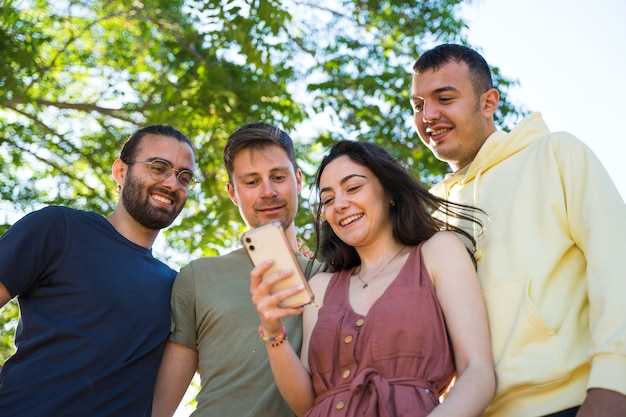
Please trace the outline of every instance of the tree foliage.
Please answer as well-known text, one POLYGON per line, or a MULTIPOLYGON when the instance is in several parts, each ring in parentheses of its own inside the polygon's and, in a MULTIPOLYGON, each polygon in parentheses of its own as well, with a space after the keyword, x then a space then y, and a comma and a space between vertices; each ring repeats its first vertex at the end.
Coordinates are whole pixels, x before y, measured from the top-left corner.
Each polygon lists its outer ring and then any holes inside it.
MULTIPOLYGON (((194 191, 177 223, 164 232, 168 249, 157 252, 160 258, 179 265, 199 256, 209 256, 236 245, 243 229, 239 214, 227 197, 221 152, 227 136, 241 124, 260 120, 278 124, 290 133, 296 142, 299 161, 306 177, 311 178, 324 149, 340 138, 374 141, 386 147, 426 183, 438 179, 447 168, 422 147, 411 125, 411 109, 408 101, 412 64, 422 51, 440 42, 465 42, 466 25, 459 16, 460 0, 422 0, 411 2, 396 0, 129 0, 1 0, 0 43, 0 205, 5 213, 0 223, 0 235, 22 214, 45 205, 58 204, 104 213, 112 212, 118 197, 109 171, 123 141, 134 129, 150 124, 171 124, 187 134, 194 143, 201 186, 194 191)), ((310 239, 310 201, 305 192, 297 223, 306 242, 310 239)), ((503 99, 498 119, 503 127, 521 113, 503 99)), ((500 77, 497 67, 493 69, 503 98, 513 82, 500 77)))

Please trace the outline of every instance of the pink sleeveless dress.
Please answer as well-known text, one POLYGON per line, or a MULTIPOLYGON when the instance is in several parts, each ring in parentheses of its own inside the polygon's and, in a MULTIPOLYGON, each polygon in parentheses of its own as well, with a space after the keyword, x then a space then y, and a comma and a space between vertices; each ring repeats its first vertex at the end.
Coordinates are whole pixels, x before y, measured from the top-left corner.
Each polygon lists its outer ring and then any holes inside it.
POLYGON ((338 271, 331 277, 311 340, 309 350, 309 361, 316 397, 315 405, 306 413, 305 417, 418 417, 425 416, 440 403, 438 397, 446 391, 455 374, 454 359, 443 316, 430 278, 423 264, 421 244, 411 251, 406 262, 394 280, 365 316, 355 313, 349 305, 348 294, 351 270, 338 271))

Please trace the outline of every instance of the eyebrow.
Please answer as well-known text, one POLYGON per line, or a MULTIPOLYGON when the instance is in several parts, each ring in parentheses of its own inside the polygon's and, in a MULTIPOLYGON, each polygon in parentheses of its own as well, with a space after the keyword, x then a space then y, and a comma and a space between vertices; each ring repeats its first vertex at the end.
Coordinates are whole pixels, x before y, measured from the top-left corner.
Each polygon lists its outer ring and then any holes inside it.
MULTIPOLYGON (((451 92, 456 92, 460 91, 456 88, 452 86, 444 86, 446 87, 441 87, 434 90, 432 94, 438 94, 453 91, 451 92)), ((420 96, 414 95, 410 95, 410 100, 422 99, 422 97, 420 96)))
MULTIPOLYGON (((291 170, 290 166, 284 165, 286 166, 278 166, 271 169, 270 170, 270 174, 273 174, 277 172, 286 172, 284 171, 290 172, 291 170)), ((252 171, 248 172, 245 172, 235 178, 239 179, 244 178, 252 176, 256 176, 261 175, 258 171, 252 171)))
POLYGON ((166 162, 174 169, 180 171, 178 172, 184 171, 188 171, 192 173, 194 173, 194 172, 193 168, 189 168, 185 167, 175 168, 174 164, 170 161, 162 157, 151 157, 146 160, 146 162, 150 161, 151 162, 157 160, 166 162))
MULTIPOLYGON (((359 174, 350 174, 345 177, 340 181, 340 185, 342 185, 346 183, 349 180, 355 177, 357 177, 367 179, 367 176, 359 174)), ((331 187, 326 187, 320 190, 320 194, 327 191, 331 191, 331 187)))

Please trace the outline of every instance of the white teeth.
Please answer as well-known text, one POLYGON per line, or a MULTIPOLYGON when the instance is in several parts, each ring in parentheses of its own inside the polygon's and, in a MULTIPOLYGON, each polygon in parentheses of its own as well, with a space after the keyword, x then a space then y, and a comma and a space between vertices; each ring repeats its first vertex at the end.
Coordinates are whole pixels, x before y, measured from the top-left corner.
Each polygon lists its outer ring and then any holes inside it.
POLYGON ((357 214, 347 218, 340 222, 340 226, 344 226, 350 223, 355 220, 356 220, 362 217, 364 215, 362 214, 357 214))
POLYGON ((166 198, 161 196, 155 195, 151 195, 155 200, 168 204, 172 204, 172 200, 166 198))

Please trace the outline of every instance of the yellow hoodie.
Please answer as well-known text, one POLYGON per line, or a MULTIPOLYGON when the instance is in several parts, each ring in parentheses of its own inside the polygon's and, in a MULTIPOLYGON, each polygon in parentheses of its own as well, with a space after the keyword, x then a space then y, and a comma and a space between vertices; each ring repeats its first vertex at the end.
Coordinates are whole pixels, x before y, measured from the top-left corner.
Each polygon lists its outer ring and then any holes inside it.
POLYGON ((521 417, 540 416, 579 405, 583 402, 588 387, 604 388, 626 394, 626 206, 601 163, 585 145, 570 134, 562 132, 550 133, 538 112, 525 119, 509 133, 498 131, 489 137, 472 163, 459 174, 449 176, 431 190, 434 194, 459 202, 483 208, 489 217, 487 232, 477 246, 478 271, 488 311, 497 381, 496 395, 484 416, 521 417))

